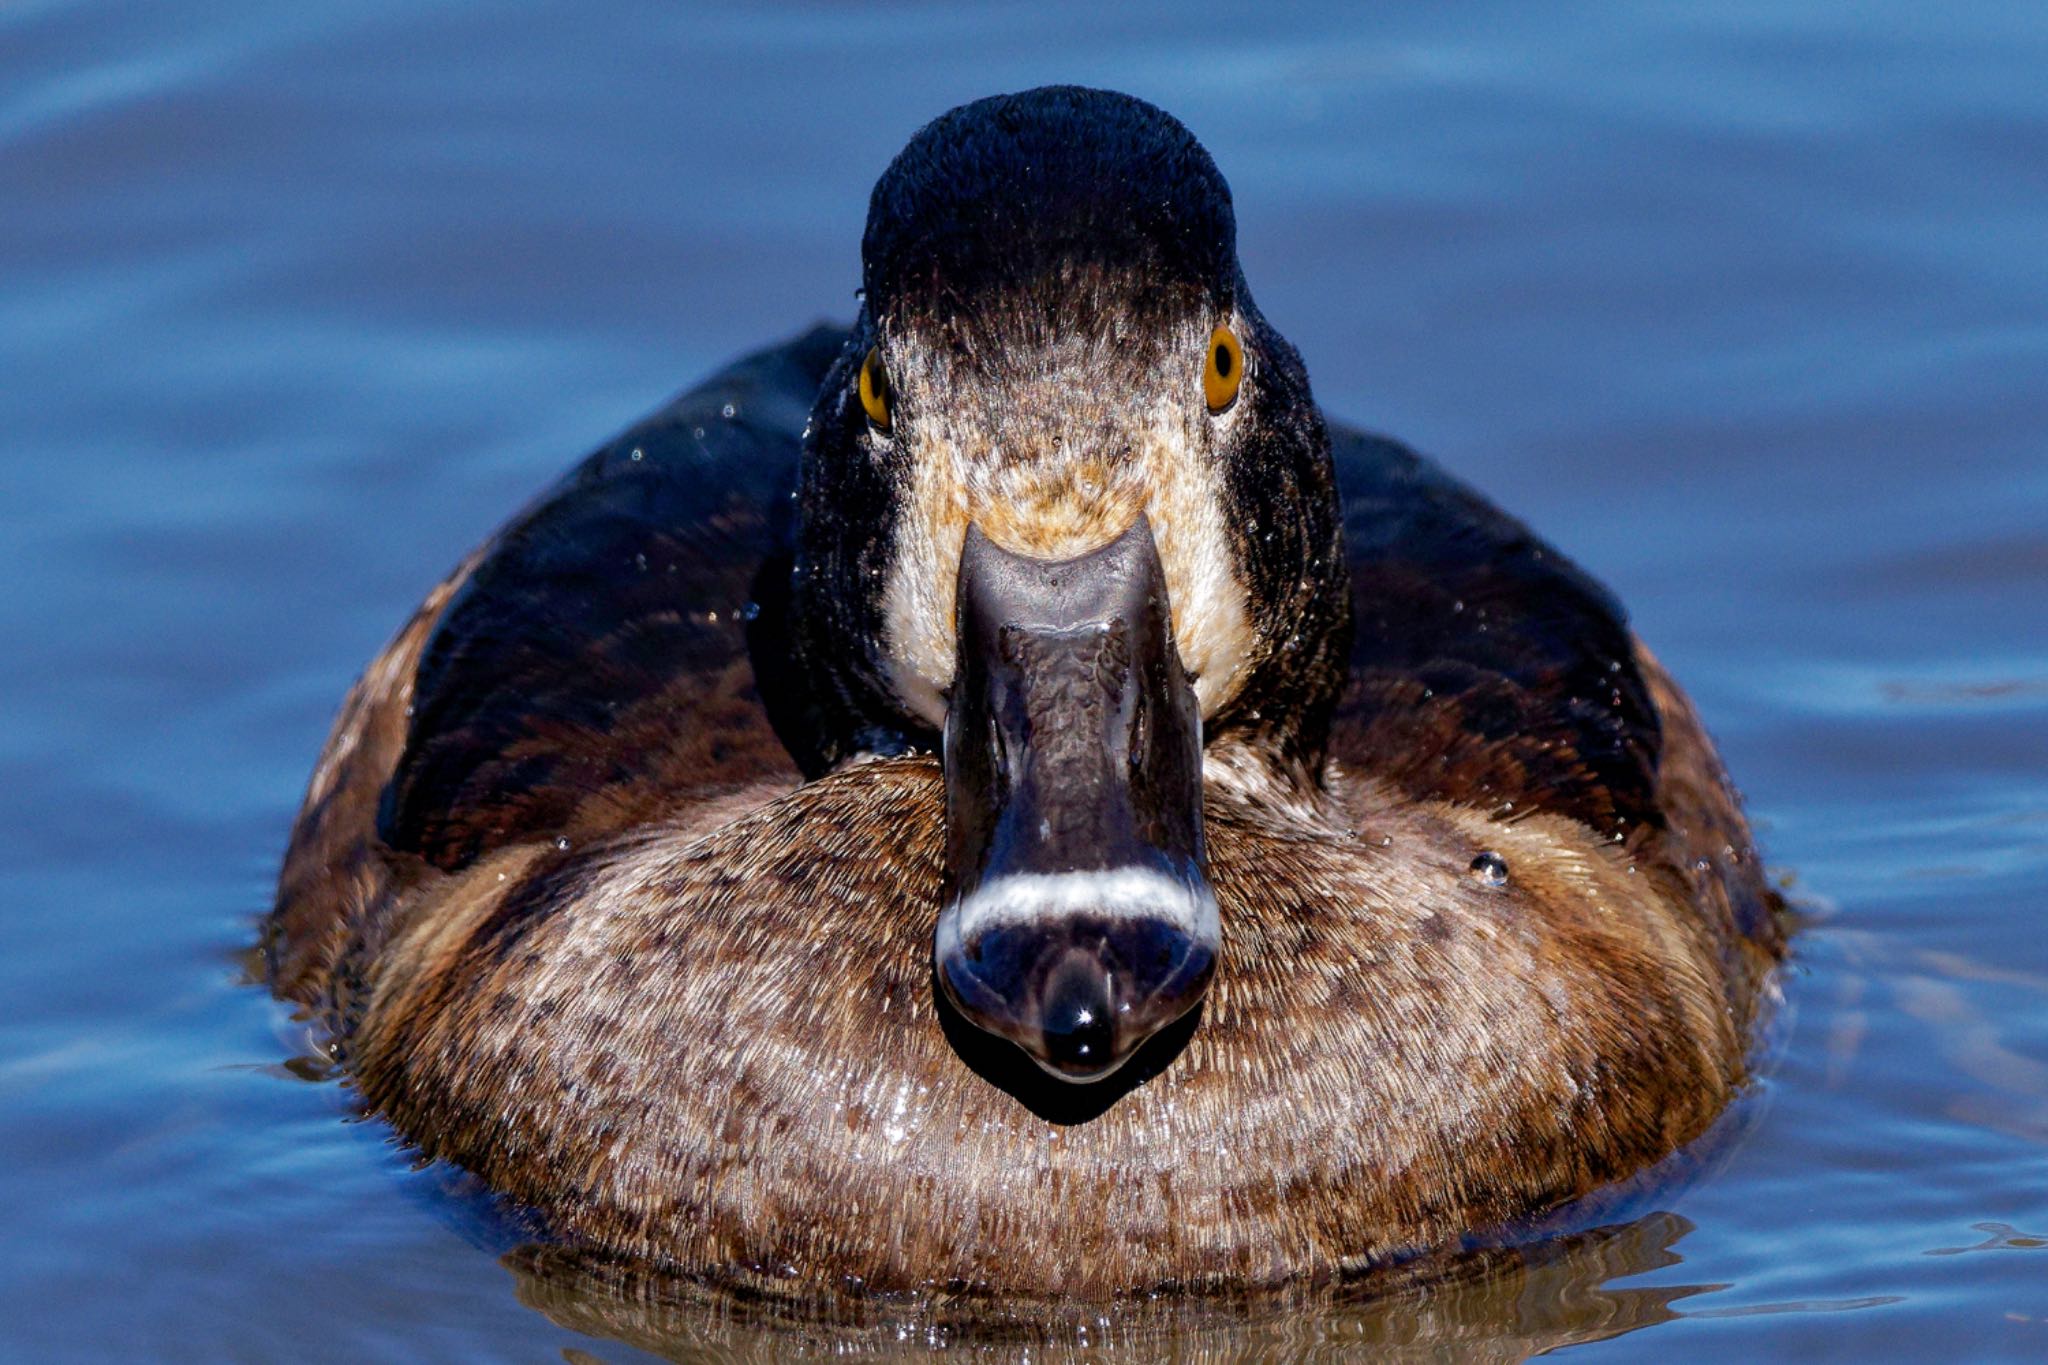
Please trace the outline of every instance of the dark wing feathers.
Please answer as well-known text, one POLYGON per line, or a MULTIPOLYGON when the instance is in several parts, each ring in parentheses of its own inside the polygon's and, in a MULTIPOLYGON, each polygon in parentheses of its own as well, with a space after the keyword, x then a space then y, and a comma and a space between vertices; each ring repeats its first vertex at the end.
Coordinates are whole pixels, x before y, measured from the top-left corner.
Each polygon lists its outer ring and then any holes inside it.
POLYGON ((1352 573, 1355 628, 1350 678, 1337 712, 1332 752, 1340 761, 1390 780, 1416 796, 1454 800, 1506 816, 1541 809, 1568 814, 1607 834, 1660 823, 1655 788, 1661 729, 1623 611, 1611 594, 1517 522, 1397 442, 1334 427, 1332 433, 1352 573))
POLYGON ((777 606, 785 595, 789 510, 804 421, 844 332, 822 326, 793 343, 741 360, 586 459, 499 535, 437 624, 417 669, 407 747, 380 804, 379 835, 389 845, 451 871, 502 845, 559 831, 597 838, 672 807, 679 798, 795 770, 767 723, 748 660, 748 639, 783 628, 777 606))

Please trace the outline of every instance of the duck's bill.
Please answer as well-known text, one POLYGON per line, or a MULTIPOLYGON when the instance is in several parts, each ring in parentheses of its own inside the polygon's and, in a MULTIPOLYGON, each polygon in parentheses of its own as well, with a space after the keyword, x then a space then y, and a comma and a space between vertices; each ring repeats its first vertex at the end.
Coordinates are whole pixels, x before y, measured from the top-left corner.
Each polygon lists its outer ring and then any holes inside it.
POLYGON ((1219 942, 1219 913, 1205 873, 1202 831, 1200 712, 1175 648, 1164 576, 1148 523, 1142 516, 1117 541, 1074 559, 1050 561, 1009 553, 970 526, 960 568, 956 675, 944 731, 951 894, 937 929, 935 953, 939 979, 952 1002, 974 1025, 1015 1042, 1056 1077, 1081 1083, 1107 1077, 1154 1034, 1198 1004, 1213 973, 1219 942))

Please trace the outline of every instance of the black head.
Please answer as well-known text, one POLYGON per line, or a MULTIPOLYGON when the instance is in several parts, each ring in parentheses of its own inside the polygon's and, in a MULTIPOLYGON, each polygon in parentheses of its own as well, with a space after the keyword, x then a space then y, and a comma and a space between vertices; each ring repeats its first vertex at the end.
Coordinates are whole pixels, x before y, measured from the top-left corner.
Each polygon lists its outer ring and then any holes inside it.
POLYGON ((863 246, 865 296, 873 316, 898 320, 939 316, 971 324, 978 310, 958 308, 967 299, 1009 298, 1013 307, 1044 284, 1088 276, 1141 300, 1205 301, 1219 317, 1229 309, 1238 284, 1234 217, 1229 189, 1208 153, 1182 124, 1155 106, 1127 96, 1077 87, 1051 87, 981 100, 950 112, 923 128, 887 169, 873 192, 863 246))
POLYGON ((964 1014, 1073 1080, 1101 1077, 1201 998, 1219 945, 1200 828, 1204 771, 1227 767, 1240 779, 1314 783, 1348 632, 1348 600, 1328 446, 1297 355, 1257 312, 1238 267, 1230 192, 1205 149, 1170 115, 1125 95, 1059 86, 967 104, 920 130, 875 187, 864 244, 865 308, 816 408, 804 463, 797 593, 807 660, 828 690, 840 757, 944 738, 948 790, 950 906, 939 927, 939 977, 964 1014))

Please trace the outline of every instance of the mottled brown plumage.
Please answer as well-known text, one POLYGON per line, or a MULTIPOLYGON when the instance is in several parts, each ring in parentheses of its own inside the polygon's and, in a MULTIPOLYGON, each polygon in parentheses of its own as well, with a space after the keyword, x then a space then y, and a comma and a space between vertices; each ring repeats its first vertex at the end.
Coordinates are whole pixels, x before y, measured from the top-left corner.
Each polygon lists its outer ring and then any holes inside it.
POLYGON ((1293 571, 1238 548, 1248 601, 1296 622, 1293 634, 1262 616, 1243 682, 1211 714, 1203 815, 1223 948, 1207 1001, 1104 1083, 1065 1086, 952 1014, 933 985, 932 935, 946 880, 943 776, 906 710, 896 735, 861 718, 818 670, 791 515, 805 415, 822 383, 829 411, 866 341, 825 329, 720 375, 598 453, 455 572, 370 668, 344 705, 295 831, 266 940, 275 990, 311 1008, 373 1107, 423 1152, 467 1167, 588 1255, 778 1296, 902 1291, 1028 1302, 1261 1289, 1349 1278, 1539 1213, 1637 1172, 1703 1133, 1744 1080, 1746 1044, 1782 940, 1744 821, 1699 721, 1602 591, 1524 529, 1398 445, 1340 430, 1284 489, 1230 476, 1235 526, 1293 515, 1247 498, 1314 499, 1334 475, 1328 532, 1304 516, 1293 571), (1340 515, 1348 575, 1309 561, 1340 515), (1473 871, 1483 851, 1505 860, 1503 884, 1473 871))

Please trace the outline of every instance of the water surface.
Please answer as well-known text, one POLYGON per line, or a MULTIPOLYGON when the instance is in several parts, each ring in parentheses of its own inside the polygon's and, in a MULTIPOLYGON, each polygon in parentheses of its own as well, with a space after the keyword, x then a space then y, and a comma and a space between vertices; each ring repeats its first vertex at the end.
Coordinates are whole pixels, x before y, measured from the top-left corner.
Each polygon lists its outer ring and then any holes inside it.
POLYGON ((299 1034, 239 973, 312 757, 352 674, 460 553, 584 450, 736 352, 852 309, 859 229, 872 179, 917 124, 967 97, 1059 79, 1119 86, 1172 108, 1208 143, 1237 190, 1244 262, 1265 311, 1301 348, 1330 411, 1409 438, 1518 512, 1614 586, 1707 716, 1804 911, 1775 1062, 1714 1168, 1588 1238, 1563 1239, 1428 1294, 1187 1332, 1186 1357, 1379 1347, 1489 1360, 1572 1342, 1581 1357, 2044 1358, 2048 1342, 2048 342, 2048 11, 2037 5, 1420 6, 711 6, 25 3, 0 8, 0 436, 0 993, 0 1354, 15 1358, 614 1359, 692 1342, 763 1352, 777 1341, 678 1312, 634 1312, 500 1258, 476 1205, 291 1065, 299 1034))

